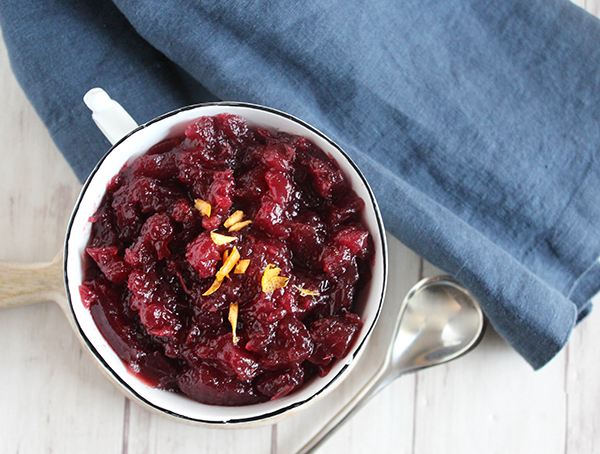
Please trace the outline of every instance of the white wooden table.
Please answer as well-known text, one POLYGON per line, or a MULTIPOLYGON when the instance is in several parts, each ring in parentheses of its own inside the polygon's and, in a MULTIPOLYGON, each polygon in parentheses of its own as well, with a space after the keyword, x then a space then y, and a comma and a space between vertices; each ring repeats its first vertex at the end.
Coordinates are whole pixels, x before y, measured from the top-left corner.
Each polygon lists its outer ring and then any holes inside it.
MULTIPOLYGON (((319 450, 324 453, 505 453, 580 454, 600 453, 600 316, 597 309, 576 329, 566 349, 541 371, 535 372, 491 329, 482 342, 472 353, 454 362, 401 378, 379 394, 319 450)), ((34 305, 0 311, 0 453, 110 453, 145 454, 158 453, 281 454, 295 452, 370 376, 379 363, 388 333, 383 325, 377 329, 367 351, 347 381, 325 398, 306 410, 278 424, 257 429, 220 430, 184 425, 148 412, 129 401, 105 379, 80 344, 59 307, 50 301, 34 305)), ((4 110, 0 120, 0 261, 50 261, 62 246, 66 224, 81 185, 56 148, 11 73, 4 45, 0 42, 0 104, 4 110)), ((392 313, 407 290, 422 277, 438 272, 390 236, 390 282, 385 310, 392 313)), ((600 0, 582 0, 581 5, 596 15, 600 12, 600 0)))

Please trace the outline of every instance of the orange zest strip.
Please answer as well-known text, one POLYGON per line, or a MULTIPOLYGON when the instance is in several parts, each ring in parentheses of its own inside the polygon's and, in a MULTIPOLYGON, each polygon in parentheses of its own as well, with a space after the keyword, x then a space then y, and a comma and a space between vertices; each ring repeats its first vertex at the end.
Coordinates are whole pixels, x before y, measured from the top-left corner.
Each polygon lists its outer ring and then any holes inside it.
POLYGON ((238 231, 245 227, 246 226, 252 223, 252 221, 250 220, 245 220, 247 221, 238 222, 230 226, 228 230, 230 232, 234 231, 238 231))
POLYGON ((278 276, 281 270, 280 268, 275 266, 274 264, 268 264, 263 273, 262 279, 264 280, 268 280, 275 276, 278 276))
POLYGON ((229 274, 236 265, 240 258, 240 253, 235 246, 231 251, 232 252, 224 251, 223 258, 224 262, 220 269, 217 272, 215 276, 215 280, 211 286, 207 291, 202 294, 202 296, 208 296, 210 295, 219 289, 223 281, 226 277, 229 278, 229 274))
MULTIPOLYGON (((223 254, 223 262, 224 264, 227 260, 230 254, 231 250, 225 250, 223 254)), ((228 277, 226 278, 230 279, 230 277, 228 273, 225 277, 228 277)))
POLYGON ((220 288, 222 281, 222 279, 219 279, 217 277, 211 286, 207 291, 202 294, 202 296, 209 296, 220 288))
POLYGON ((215 232, 210 232, 210 234, 211 238, 216 245, 222 245, 227 244, 233 241, 237 240, 237 237, 229 236, 222 235, 215 232))
POLYGON ((316 291, 307 290, 303 288, 296 285, 293 285, 293 287, 297 289, 300 293, 300 296, 304 297, 305 296, 316 296, 320 295, 320 293, 316 291))
POLYGON ((239 260, 234 270, 234 274, 244 274, 246 271, 250 263, 250 259, 242 259, 244 260, 239 260))
POLYGON ((195 204, 195 208, 199 211, 201 215, 208 217, 210 217, 211 211, 211 205, 207 202, 201 199, 196 199, 194 200, 195 204))
POLYGON ((227 259, 219 270, 216 274, 216 278, 222 281, 233 269, 240 258, 240 253, 235 246, 229 255, 228 255, 227 259))
POLYGON ((232 339, 234 344, 238 343, 239 339, 236 334, 237 328, 237 323, 239 307, 238 301, 234 303, 230 304, 229 310, 228 319, 232 327, 232 339))
POLYGON ((239 210, 237 210, 230 216, 225 220, 224 224, 223 224, 225 228, 228 228, 235 224, 240 222, 243 219, 244 215, 243 211, 239 210))

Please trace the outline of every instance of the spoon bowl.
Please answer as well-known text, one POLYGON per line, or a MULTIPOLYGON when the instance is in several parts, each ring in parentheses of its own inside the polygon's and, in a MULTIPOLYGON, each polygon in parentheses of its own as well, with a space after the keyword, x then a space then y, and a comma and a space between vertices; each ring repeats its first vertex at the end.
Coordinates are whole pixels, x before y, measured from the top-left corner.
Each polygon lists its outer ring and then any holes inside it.
POLYGON ((438 276, 421 280, 408 293, 401 304, 388 351, 380 368, 364 387, 297 453, 306 454, 314 451, 346 421, 382 389, 401 375, 450 361, 463 355, 476 346, 483 337, 485 325, 483 313, 475 297, 465 288, 449 276, 438 276))
POLYGON ((464 354, 475 346, 480 339, 484 327, 482 311, 474 296, 470 292, 448 276, 438 276, 420 281, 407 294, 401 307, 394 334, 395 339, 390 350, 391 369, 400 374, 444 363, 464 354))

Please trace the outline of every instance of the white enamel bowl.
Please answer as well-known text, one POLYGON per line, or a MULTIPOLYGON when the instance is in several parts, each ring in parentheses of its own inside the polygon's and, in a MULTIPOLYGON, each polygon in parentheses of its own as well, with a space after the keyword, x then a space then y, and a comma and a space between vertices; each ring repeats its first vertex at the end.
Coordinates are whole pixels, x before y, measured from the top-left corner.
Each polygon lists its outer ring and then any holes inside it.
POLYGON ((328 393, 346 377, 362 351, 373 329, 383 304, 387 274, 387 251, 383 225, 376 201, 364 177, 345 153, 333 142, 313 127, 287 114, 265 107, 239 103, 214 103, 187 107, 164 115, 137 128, 115 144, 98 164, 86 182, 75 207, 67 232, 64 256, 64 272, 69 310, 76 330, 107 376, 131 398, 151 409, 180 420, 217 427, 248 427, 272 422, 302 409, 328 393), (370 285, 358 296, 357 307, 364 323, 358 339, 348 356, 335 364, 327 376, 313 380, 296 392, 277 400, 253 405, 233 407, 205 405, 178 394, 149 387, 127 369, 98 330, 89 311, 82 303, 79 292, 83 276, 83 259, 91 228, 90 220, 104 195, 108 182, 127 162, 143 154, 153 145, 166 138, 182 134, 187 126, 201 116, 210 116, 225 112, 243 116, 252 124, 273 130, 304 136, 335 159, 351 183, 354 190, 365 201, 364 222, 373 237, 375 248, 375 257, 370 285))

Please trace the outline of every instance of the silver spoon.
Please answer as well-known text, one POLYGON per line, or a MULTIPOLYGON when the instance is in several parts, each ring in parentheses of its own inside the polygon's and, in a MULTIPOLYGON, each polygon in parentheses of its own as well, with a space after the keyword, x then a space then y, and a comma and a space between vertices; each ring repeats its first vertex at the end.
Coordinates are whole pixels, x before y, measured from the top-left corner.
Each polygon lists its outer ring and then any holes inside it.
POLYGON ((472 294, 449 276, 440 276, 421 280, 407 294, 401 306, 395 326, 391 343, 381 366, 373 378, 297 453, 308 454, 315 450, 345 422, 377 393, 401 375, 428 367, 444 363, 463 355, 477 345, 484 332, 484 318, 480 306, 472 294))

